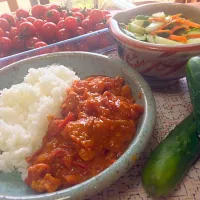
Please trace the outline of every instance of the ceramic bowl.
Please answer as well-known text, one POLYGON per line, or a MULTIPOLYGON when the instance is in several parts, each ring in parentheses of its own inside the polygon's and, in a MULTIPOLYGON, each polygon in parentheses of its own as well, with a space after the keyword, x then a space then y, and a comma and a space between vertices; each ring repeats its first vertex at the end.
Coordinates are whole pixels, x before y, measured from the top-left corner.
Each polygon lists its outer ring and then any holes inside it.
POLYGON ((0 173, 0 199, 18 200, 16 199, 25 200, 54 200, 58 199, 77 200, 83 199, 100 191, 118 179, 124 173, 131 168, 145 147, 151 136, 155 122, 156 114, 155 102, 150 88, 141 76, 134 70, 130 68, 120 61, 113 60, 105 56, 89 53, 72 52, 74 53, 55 53, 27 59, 8 66, 0 70, 0 90, 4 88, 9 88, 11 85, 19 83, 23 81, 23 77, 27 74, 29 68, 37 68, 49 65, 54 63, 58 63, 69 67, 73 70, 82 78, 93 75, 120 76, 124 77, 126 83, 130 85, 133 95, 138 103, 144 106, 145 111, 141 119, 137 130, 137 134, 126 151, 115 163, 98 175, 82 183, 70 188, 47 194, 39 194, 34 192, 29 188, 26 185, 20 178, 20 174, 16 172, 9 174, 0 173), (141 94, 141 99, 137 96, 141 94))
POLYGON ((150 15, 154 13, 162 11, 170 15, 174 14, 181 13, 187 18, 193 19, 195 22, 200 23, 200 10, 194 6, 190 6, 187 4, 163 3, 150 3, 152 4, 147 4, 136 7, 130 10, 127 10, 116 14, 109 20, 109 24, 111 33, 116 40, 118 44, 118 53, 120 58, 124 61, 132 68, 136 70, 146 78, 151 84, 156 83, 165 85, 170 81, 176 80, 185 76, 185 69, 186 63, 189 58, 200 54, 200 44, 181 45, 175 46, 169 46, 149 43, 136 40, 128 36, 120 30, 119 23, 129 23, 130 19, 137 15, 150 15))

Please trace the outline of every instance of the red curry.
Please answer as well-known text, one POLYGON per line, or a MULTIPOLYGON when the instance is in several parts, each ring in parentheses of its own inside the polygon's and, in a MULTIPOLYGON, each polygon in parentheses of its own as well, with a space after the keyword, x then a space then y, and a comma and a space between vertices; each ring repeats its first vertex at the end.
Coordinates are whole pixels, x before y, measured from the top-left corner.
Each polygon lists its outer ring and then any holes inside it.
POLYGON ((42 147, 27 159, 29 166, 28 171, 28 175, 25 182, 33 189, 39 192, 51 192, 80 183, 98 174, 115 162, 124 152, 127 148, 135 134, 138 120, 143 112, 143 107, 137 104, 131 94, 131 90, 129 86, 124 84, 124 80, 120 77, 112 78, 100 76, 96 76, 82 80, 74 81, 71 88, 67 90, 67 96, 61 107, 62 109, 61 118, 57 118, 53 116, 48 117, 50 119, 48 130, 43 139, 42 147))

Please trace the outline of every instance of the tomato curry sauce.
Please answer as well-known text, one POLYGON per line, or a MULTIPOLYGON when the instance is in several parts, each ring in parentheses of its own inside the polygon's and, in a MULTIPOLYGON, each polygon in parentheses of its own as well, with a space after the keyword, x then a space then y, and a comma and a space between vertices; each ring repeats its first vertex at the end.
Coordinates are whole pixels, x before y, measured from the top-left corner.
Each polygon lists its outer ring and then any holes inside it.
POLYGON ((28 170, 28 175, 25 181, 31 188, 39 192, 52 192, 60 189, 69 187, 82 182, 98 174, 111 165, 122 155, 129 145, 135 134, 138 121, 143 111, 143 107, 137 104, 131 94, 131 90, 129 86, 125 84, 123 78, 119 77, 112 78, 101 76, 95 76, 82 80, 74 81, 71 88, 67 89, 67 96, 61 107, 61 117, 49 116, 49 123, 48 130, 43 139, 41 148, 31 156, 26 159, 29 165, 28 170))

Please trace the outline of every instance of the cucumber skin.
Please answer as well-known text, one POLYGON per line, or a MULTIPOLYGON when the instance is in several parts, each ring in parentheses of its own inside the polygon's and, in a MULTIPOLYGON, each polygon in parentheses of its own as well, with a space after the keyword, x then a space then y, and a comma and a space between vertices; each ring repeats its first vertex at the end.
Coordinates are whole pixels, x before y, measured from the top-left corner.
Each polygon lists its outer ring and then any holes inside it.
POLYGON ((200 81, 200 57, 196 56, 197 57, 192 57, 187 63, 186 70, 186 74, 188 86, 190 94, 190 98, 193 106, 194 119, 195 118, 198 131, 198 132, 200 136, 200 102, 199 104, 200 98, 200 85, 199 87, 200 81))
POLYGON ((198 137, 196 125, 192 113, 189 116, 173 129, 165 139, 154 149, 149 158, 143 169, 142 174, 142 184, 147 193, 154 197, 163 196, 169 194, 176 186, 180 182, 191 165, 195 160, 200 153, 200 141, 198 137))

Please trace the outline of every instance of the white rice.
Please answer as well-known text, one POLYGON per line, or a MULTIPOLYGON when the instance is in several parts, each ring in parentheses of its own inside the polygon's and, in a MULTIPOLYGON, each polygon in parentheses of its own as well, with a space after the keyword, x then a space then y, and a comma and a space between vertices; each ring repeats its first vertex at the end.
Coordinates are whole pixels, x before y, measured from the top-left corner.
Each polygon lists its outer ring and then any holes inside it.
POLYGON ((5 89, 0 92, 0 164, 0 172, 9 173, 16 170, 22 173, 22 180, 27 176, 27 164, 25 158, 41 147, 42 139, 46 132, 48 127, 48 123, 47 114, 54 114, 59 116, 61 103, 62 103, 66 95, 66 88, 70 87, 73 81, 79 79, 75 74, 76 73, 65 67, 54 63, 53 65, 37 69, 30 68, 28 75, 24 78, 24 82, 13 86, 9 89, 5 89))

